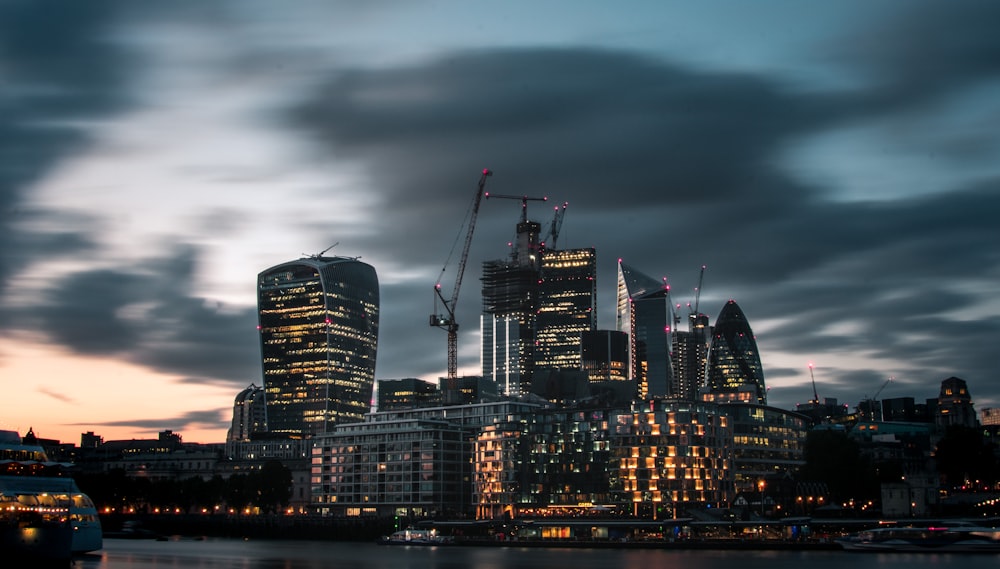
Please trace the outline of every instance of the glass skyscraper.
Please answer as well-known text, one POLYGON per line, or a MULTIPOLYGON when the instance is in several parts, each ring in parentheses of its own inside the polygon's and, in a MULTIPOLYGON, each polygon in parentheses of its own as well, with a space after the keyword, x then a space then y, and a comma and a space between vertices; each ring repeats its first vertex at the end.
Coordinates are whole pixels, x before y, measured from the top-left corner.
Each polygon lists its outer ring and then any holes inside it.
POLYGON ((705 399, 720 402, 738 401, 766 405, 766 391, 762 367, 756 341, 746 317, 734 300, 729 300, 720 313, 716 321, 709 355, 708 372, 705 399))
POLYGON ((535 368, 581 370, 581 335, 596 329, 596 250, 592 248, 559 250, 545 250, 542 255, 539 283, 539 307, 536 319, 535 346, 535 368))
POLYGON ((377 275, 373 267, 354 258, 316 256, 270 267, 258 275, 258 309, 268 433, 302 436, 325 432, 337 423, 359 421, 370 410, 376 360, 379 317, 379 292, 377 275))
POLYGON ((650 397, 677 396, 671 389, 674 379, 671 357, 672 337, 672 308, 669 296, 669 287, 662 281, 654 279, 619 261, 618 268, 618 289, 617 330, 629 333, 629 347, 630 377, 636 384, 638 398, 645 399, 650 397))

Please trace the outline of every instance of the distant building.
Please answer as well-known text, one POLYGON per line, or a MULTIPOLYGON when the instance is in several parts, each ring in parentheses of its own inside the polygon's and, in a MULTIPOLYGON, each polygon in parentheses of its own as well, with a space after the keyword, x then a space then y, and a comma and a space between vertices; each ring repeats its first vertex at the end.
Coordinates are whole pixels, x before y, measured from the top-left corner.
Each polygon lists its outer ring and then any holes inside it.
POLYGON ((512 401, 370 413, 363 422, 337 425, 331 432, 313 438, 312 473, 312 507, 317 514, 341 517, 410 516, 426 517, 434 515, 457 517, 474 514, 476 507, 473 501, 473 441, 483 428, 530 415, 543 407, 536 404, 512 401))
POLYGON ((227 442, 238 441, 248 441, 254 433, 266 431, 266 417, 264 388, 252 384, 237 394, 234 401, 232 422, 227 434, 227 442))
POLYGON ((812 400, 806 403, 796 404, 796 412, 809 418, 811 424, 816 425, 827 423, 839 423, 848 413, 848 408, 846 404, 839 404, 837 399, 826 397, 822 401, 812 400))
POLYGON ((581 364, 589 379, 592 383, 603 382, 625 382, 629 381, 628 372, 628 336, 626 332, 610 330, 596 330, 589 332, 583 333, 581 337, 581 349, 582 353, 581 364))
POLYGON ((674 376, 671 359, 672 337, 672 308, 669 297, 669 288, 663 281, 654 279, 619 261, 618 266, 617 308, 617 329, 629 335, 629 377, 636 385, 638 399, 656 397, 675 397, 674 376))
POLYGON ((780 478, 791 475, 805 464, 805 439, 811 423, 807 417, 794 412, 753 403, 737 403, 720 404, 719 410, 728 416, 733 439, 733 463, 734 481, 737 492, 747 492, 758 491, 760 482, 780 478))
POLYGON ((339 423, 358 421, 370 410, 375 370, 379 320, 379 295, 378 280, 374 268, 354 258, 316 256, 276 265, 258 275, 259 324, 268 431, 293 436, 304 436, 324 432, 339 423))
POLYGON ((729 300, 723 308, 716 321, 709 355, 706 399, 717 401, 732 400, 734 396, 742 400, 748 394, 747 402, 765 405, 767 399, 763 371, 755 338, 746 317, 734 300, 729 300))
POLYGON ((509 259, 488 261, 483 264, 482 289, 481 344, 482 376, 497 383, 505 396, 529 392, 533 369, 535 344, 534 332, 539 303, 538 299, 540 255, 539 243, 540 223, 524 220, 517 224, 517 236, 509 259))
POLYGON ((978 426, 974 405, 965 380, 955 377, 949 377, 942 382, 938 399, 938 405, 935 416, 935 423, 940 430, 955 425, 974 428, 978 426))
POLYGON ((898 397, 896 398, 888 398, 881 401, 882 410, 881 415, 883 421, 896 422, 915 422, 918 418, 915 401, 913 397, 898 397))
POLYGON ((993 408, 985 407, 980 411, 981 420, 981 424, 985 426, 993 426, 1000 425, 1000 408, 993 408))
POLYGON ((442 405, 442 393, 437 384, 415 378, 377 380, 377 411, 387 411, 437 406, 442 405))
POLYGON ((677 398, 688 400, 697 400, 700 388, 706 385, 707 379, 708 356, 712 338, 712 328, 709 324, 709 319, 707 315, 699 313, 689 315, 689 330, 685 331, 677 330, 673 331, 673 339, 675 386, 674 392, 677 398))
POLYGON ((539 306, 536 319, 534 362, 534 369, 581 370, 581 335, 596 329, 596 251, 592 247, 582 249, 546 250, 542 252, 539 282, 539 306))

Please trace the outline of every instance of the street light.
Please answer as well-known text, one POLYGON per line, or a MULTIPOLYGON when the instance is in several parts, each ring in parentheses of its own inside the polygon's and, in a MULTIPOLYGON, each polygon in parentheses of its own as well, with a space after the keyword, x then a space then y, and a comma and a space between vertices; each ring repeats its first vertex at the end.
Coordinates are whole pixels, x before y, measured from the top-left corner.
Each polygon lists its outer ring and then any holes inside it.
POLYGON ((765 513, 764 492, 766 484, 763 479, 758 481, 758 486, 760 494, 761 510, 761 517, 764 517, 765 513))

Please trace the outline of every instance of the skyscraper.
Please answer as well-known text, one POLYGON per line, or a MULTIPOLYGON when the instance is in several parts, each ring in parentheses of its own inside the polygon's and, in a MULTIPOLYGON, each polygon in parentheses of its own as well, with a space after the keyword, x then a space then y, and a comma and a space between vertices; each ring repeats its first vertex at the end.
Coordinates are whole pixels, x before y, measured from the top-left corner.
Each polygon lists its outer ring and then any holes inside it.
POLYGON ((370 409, 376 360, 379 317, 379 289, 375 268, 354 258, 314 256, 273 266, 258 275, 258 310, 268 432, 297 436, 320 433, 341 422, 359 421, 370 409))
POLYGON ((672 388, 674 380, 673 365, 671 360, 672 334, 672 308, 669 296, 669 288, 664 282, 652 278, 619 261, 618 268, 618 289, 617 330, 629 333, 629 373, 637 388, 637 396, 641 399, 652 397, 677 397, 672 388))
POLYGON ((739 401, 766 405, 766 388, 758 350, 752 330, 743 312, 734 300, 729 300, 720 313, 716 321, 709 356, 707 384, 702 398, 714 401, 722 402, 739 401))
POLYGON ((488 261, 483 264, 482 290, 483 305, 481 323, 483 377, 498 384, 503 394, 514 395, 529 392, 534 360, 534 332, 536 315, 539 307, 538 298, 540 255, 538 242, 541 225, 536 222, 523 220, 517 224, 517 237, 509 259, 488 261))
POLYGON ((707 315, 700 313, 691 313, 689 317, 689 331, 673 330, 673 346, 675 382, 674 391, 677 398, 688 400, 697 400, 699 389, 706 384, 708 357, 712 334, 712 329, 707 315))
POLYGON ((231 426, 227 434, 227 442, 250 440, 252 434, 265 431, 265 416, 266 418, 264 391, 262 387, 251 384, 237 395, 234 401, 233 414, 231 426))
POLYGON ((544 250, 542 254, 539 284, 539 307, 536 318, 535 339, 535 368, 581 370, 581 334, 596 330, 596 250, 592 248, 582 249, 544 250))

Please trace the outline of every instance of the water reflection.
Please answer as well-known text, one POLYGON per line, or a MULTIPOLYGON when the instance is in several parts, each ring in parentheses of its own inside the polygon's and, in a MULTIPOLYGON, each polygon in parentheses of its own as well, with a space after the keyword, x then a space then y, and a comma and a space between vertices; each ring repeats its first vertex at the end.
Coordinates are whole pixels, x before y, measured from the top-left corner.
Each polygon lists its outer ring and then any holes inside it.
POLYGON ((994 555, 890 554, 848 553, 836 551, 807 552, 753 551, 698 551, 531 548, 381 546, 362 543, 276 541, 209 540, 137 541, 108 539, 102 552, 75 560, 76 569, 374 569, 553 569, 567 567, 574 569, 775 569, 839 569, 845 565, 861 563, 881 569, 914 569, 937 568, 961 562, 963 569, 994 569, 998 558, 994 555))

